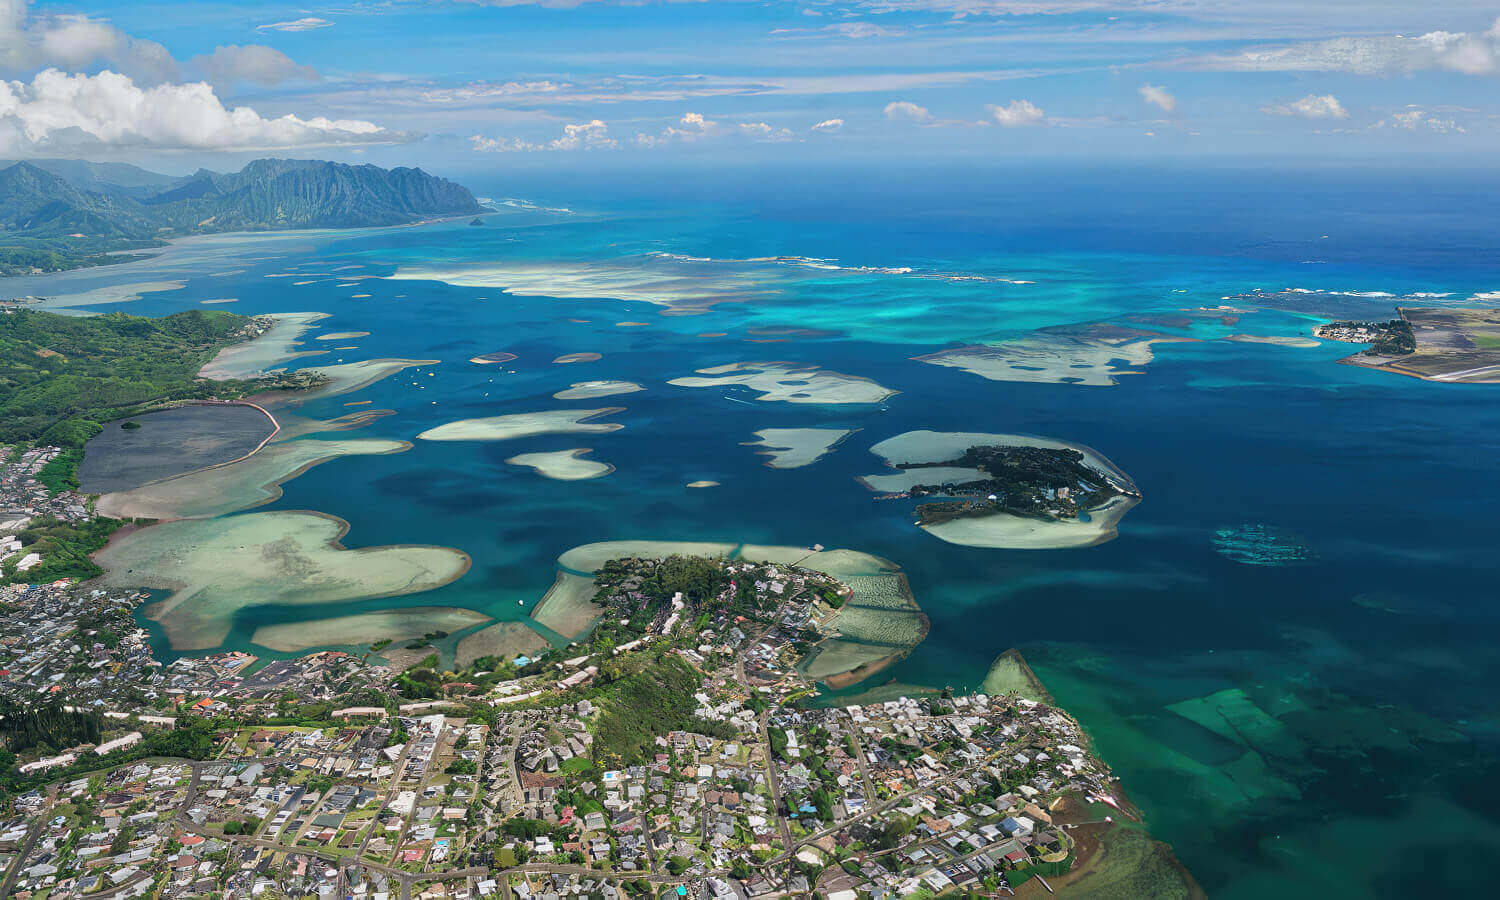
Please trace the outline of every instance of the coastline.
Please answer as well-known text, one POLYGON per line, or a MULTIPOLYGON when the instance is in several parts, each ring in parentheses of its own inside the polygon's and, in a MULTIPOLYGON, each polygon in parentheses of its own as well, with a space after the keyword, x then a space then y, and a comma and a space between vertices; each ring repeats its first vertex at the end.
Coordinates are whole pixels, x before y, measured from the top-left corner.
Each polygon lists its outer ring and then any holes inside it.
MULTIPOLYGON (((1170 844, 1151 836, 1140 811, 1111 767, 1113 794, 1105 804, 1070 798, 1054 811, 1054 821, 1070 825, 1075 844, 1074 862, 1067 873, 1048 877, 1045 889, 1035 878, 1022 885, 1014 896, 1040 898, 1059 894, 1063 896, 1180 898, 1184 900, 1203 900, 1207 895, 1187 867, 1179 860, 1170 844), (1123 814, 1129 822, 1115 820, 1110 811, 1123 814)), ((998 654, 981 690, 992 694, 991 679, 999 673, 1008 687, 1017 688, 1022 697, 1051 706, 1074 723, 1086 741, 1085 752, 1109 765, 1098 752, 1089 730, 1052 695, 1017 647, 998 654)))

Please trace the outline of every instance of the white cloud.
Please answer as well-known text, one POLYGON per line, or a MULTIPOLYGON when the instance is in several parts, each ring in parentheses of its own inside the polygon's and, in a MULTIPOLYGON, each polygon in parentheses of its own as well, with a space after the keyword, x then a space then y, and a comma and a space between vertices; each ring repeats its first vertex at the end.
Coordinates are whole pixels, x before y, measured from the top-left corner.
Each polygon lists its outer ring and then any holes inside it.
POLYGON ((909 101, 894 101, 884 106, 884 114, 888 119, 897 120, 906 120, 918 122, 924 122, 930 120, 930 111, 925 108, 909 101))
POLYGON ((0 0, 0 70, 15 73, 26 73, 45 66, 59 66, 73 70, 102 62, 144 83, 155 83, 176 78, 176 62, 160 43, 133 38, 104 21, 77 14, 41 16, 32 15, 26 0, 0 0))
POLYGON ((436 89, 423 91, 420 96, 421 102, 457 105, 493 99, 516 98, 535 98, 541 95, 552 95, 572 85, 550 81, 519 82, 512 81, 501 83, 477 83, 455 88, 436 89))
POLYGON ((552 142, 552 149, 564 150, 604 148, 614 148, 618 146, 618 142, 608 136, 608 127, 602 120, 594 119, 587 123, 567 124, 564 128, 564 136, 552 142))
POLYGON ((776 128, 764 122, 755 123, 740 123, 737 127, 742 135, 764 142, 775 142, 791 140, 794 136, 790 130, 784 127, 776 128))
POLYGON ((334 22, 318 17, 305 17, 301 19, 263 24, 256 27, 258 31, 272 30, 286 32, 301 32, 333 26, 334 22))
POLYGON ((143 89, 123 74, 107 71, 95 75, 71 74, 47 68, 31 81, 0 81, 0 152, 24 155, 104 147, 170 150, 265 150, 351 144, 394 143, 414 140, 420 136, 391 131, 362 120, 303 119, 291 114, 267 119, 248 106, 225 108, 208 83, 166 84, 143 89))
POLYGON ((269 86, 292 80, 320 81, 318 73, 310 66, 300 65, 280 51, 261 45, 237 46, 218 46, 213 53, 193 58, 191 64, 206 75, 211 82, 224 85, 246 82, 269 86))
POLYGON ((1138 92, 1145 102, 1155 106, 1168 113, 1174 112, 1177 102, 1174 96, 1165 88, 1147 83, 1140 86, 1138 92))
POLYGON ((1394 114, 1375 124, 1376 128, 1389 128, 1446 134, 1467 132, 1467 128, 1450 118, 1444 118, 1431 115, 1428 111, 1419 107, 1413 106, 1402 112, 1394 114))
MULTIPOLYGON (((457 106, 516 108, 522 106, 555 108, 558 104, 580 104, 652 102, 695 102, 723 97, 796 96, 903 92, 909 90, 1031 78, 1047 73, 1043 69, 967 70, 935 72, 885 72, 821 75, 724 76, 693 74, 581 77, 574 81, 478 82, 452 87, 429 87, 386 91, 378 98, 388 103, 420 106, 435 103, 457 106)), ((369 99, 368 95, 349 99, 369 99)))
POLYGON ((1185 5, 1165 0, 859 0, 858 5, 872 13, 915 12, 933 12, 949 14, 958 18, 970 16, 1053 15, 1116 9, 1124 11, 1133 10, 1148 10, 1185 5))
POLYGON ((1447 70, 1473 75, 1500 74, 1500 19, 1485 33, 1434 31, 1414 36, 1341 37, 1328 40, 1250 49, 1233 56, 1204 57, 1188 60, 1186 66, 1201 69, 1243 71, 1335 71, 1369 75, 1397 74, 1426 70, 1447 70))
POLYGON ((772 35, 798 35, 806 37, 832 36, 853 39, 861 39, 885 37, 898 37, 907 33, 903 28, 885 26, 863 21, 854 21, 832 24, 816 28, 778 28, 771 31, 772 35))
POLYGON ((607 123, 594 118, 590 122, 565 124, 563 136, 549 142, 537 143, 515 138, 490 138, 477 134, 470 137, 472 148, 478 152, 526 152, 552 150, 559 151, 602 149, 618 149, 619 142, 609 136, 607 123))
POLYGON ((833 118, 818 123, 812 126, 810 130, 816 132, 831 132, 839 130, 843 127, 845 121, 841 118, 833 118))
POLYGON ((1313 119, 1322 119, 1326 118, 1343 119, 1348 117, 1349 113, 1333 95, 1318 95, 1310 94, 1295 101, 1261 108, 1262 112, 1274 115, 1299 117, 1313 119))
POLYGON ((639 146, 652 147, 671 142, 693 142, 706 137, 718 134, 720 130, 718 122, 708 119, 701 113, 688 112, 676 124, 668 125, 658 136, 639 133, 635 136, 635 141, 639 146))
POLYGON ((1004 127, 1020 127, 1041 124, 1046 118, 1042 109, 1025 99, 1015 99, 1005 106, 991 105, 987 106, 996 122, 1004 127))

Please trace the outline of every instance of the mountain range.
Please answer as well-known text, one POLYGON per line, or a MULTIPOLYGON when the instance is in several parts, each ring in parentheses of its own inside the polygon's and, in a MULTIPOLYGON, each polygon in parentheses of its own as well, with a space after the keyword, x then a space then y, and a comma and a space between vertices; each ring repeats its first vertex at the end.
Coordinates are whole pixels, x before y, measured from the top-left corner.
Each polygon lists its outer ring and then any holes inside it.
POLYGON ((219 173, 203 169, 184 177, 164 175, 126 164, 41 159, 0 164, 0 275, 53 271, 120 260, 116 252, 160 245, 165 238, 211 232, 301 228, 339 228, 396 225, 433 217, 478 213, 484 210, 465 187, 414 168, 385 169, 372 165, 350 165, 325 161, 269 159, 254 160, 237 173, 219 173))

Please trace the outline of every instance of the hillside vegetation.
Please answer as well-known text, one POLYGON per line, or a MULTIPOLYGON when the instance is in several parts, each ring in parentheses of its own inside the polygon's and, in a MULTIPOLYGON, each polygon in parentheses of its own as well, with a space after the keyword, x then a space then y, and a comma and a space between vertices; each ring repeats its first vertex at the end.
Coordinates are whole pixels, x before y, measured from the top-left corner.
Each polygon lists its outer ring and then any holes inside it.
POLYGON ((238 397, 266 386, 258 382, 201 380, 196 373, 218 350, 243 338, 251 319, 225 312, 193 310, 161 318, 146 318, 117 313, 92 317, 67 317, 38 311, 20 310, 0 316, 0 443, 31 442, 77 448, 99 431, 103 423, 165 402, 178 400, 238 397))
POLYGON ((119 164, 85 164, 64 160, 0 163, 0 270, 0 275, 51 271, 118 260, 105 253, 159 245, 165 238, 196 233, 293 228, 338 228, 402 224, 433 216, 469 214, 483 211, 467 188, 413 168, 384 169, 371 165, 353 166, 325 161, 264 159, 251 162, 238 173, 223 174, 205 170, 178 179, 119 164))

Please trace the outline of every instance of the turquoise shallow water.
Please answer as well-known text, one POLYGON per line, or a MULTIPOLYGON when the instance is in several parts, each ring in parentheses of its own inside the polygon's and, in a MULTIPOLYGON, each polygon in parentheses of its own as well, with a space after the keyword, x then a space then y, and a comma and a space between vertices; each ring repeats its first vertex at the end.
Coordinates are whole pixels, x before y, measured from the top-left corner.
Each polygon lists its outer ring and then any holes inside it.
MULTIPOLYGON (((475 559, 467 577, 430 594, 328 608, 247 610, 226 645, 243 648, 257 624, 403 605, 457 605, 518 619, 550 585, 558 552, 581 543, 635 537, 852 547, 900 562, 933 626, 925 645, 875 681, 974 688, 997 653, 1018 645, 1061 701, 1087 725, 1152 825, 1214 896, 1365 896, 1419 892, 1483 893, 1485 852, 1500 848, 1495 698, 1500 526, 1492 510, 1500 416, 1494 388, 1434 385, 1335 364, 1348 347, 1293 348, 1212 340, 1230 333, 1305 334, 1308 319, 1280 311, 1168 329, 1201 341, 1157 345, 1155 359, 1113 387, 995 382, 911 359, 949 346, 1208 305, 1255 287, 1470 294, 1500 287, 1500 272, 1487 215, 1426 185, 1393 195, 1381 185, 1315 180, 1281 193, 1207 173, 1173 193, 1079 177, 1076 192, 1048 184, 1000 203, 997 186, 912 184, 881 202, 825 184, 767 198, 733 185, 605 197, 564 184, 537 202, 583 210, 576 216, 507 210, 478 228, 461 223, 366 233, 222 242, 205 259, 171 263, 183 286, 111 308, 158 315, 233 296, 235 312, 324 311, 323 331, 371 331, 320 358, 429 357, 439 365, 298 411, 332 418, 353 398, 397 411, 359 433, 403 439, 453 419, 568 407, 625 406, 614 434, 551 436, 491 444, 420 442, 406 454, 338 459, 289 482, 274 508, 323 510, 351 522, 347 546, 426 542, 459 547, 475 559), (913 428, 1038 434, 1094 446, 1131 475, 1145 496, 1112 542, 1081 550, 1021 552, 952 547, 912 528, 903 507, 875 501, 853 478, 880 470, 871 444, 913 428), (678 388, 665 383, 703 366, 783 359, 873 379, 899 393, 875 407, 759 403, 743 390, 678 388), (859 428, 828 457, 804 469, 772 470, 745 443, 762 427, 859 428), (1263 525, 1306 546, 1309 558, 1288 566, 1247 566, 1214 552, 1216 531, 1263 525), (582 446, 617 470, 601 480, 557 483, 503 461, 514 454, 582 446), (569 383, 599 378, 639 381, 647 391, 594 401, 552 400, 569 383), (484 285, 333 277, 461 270, 484 285), (470 356, 504 350, 519 357, 501 368, 469 365, 470 356), (599 352, 599 362, 554 366, 555 356, 599 352), (707 312, 666 316, 656 299, 707 312), (507 282, 540 295, 505 295, 507 282)), ((152 275, 148 265, 54 280, 52 293, 152 275)), ((1371 296, 1342 302, 1383 317, 1391 301, 1371 296)))

